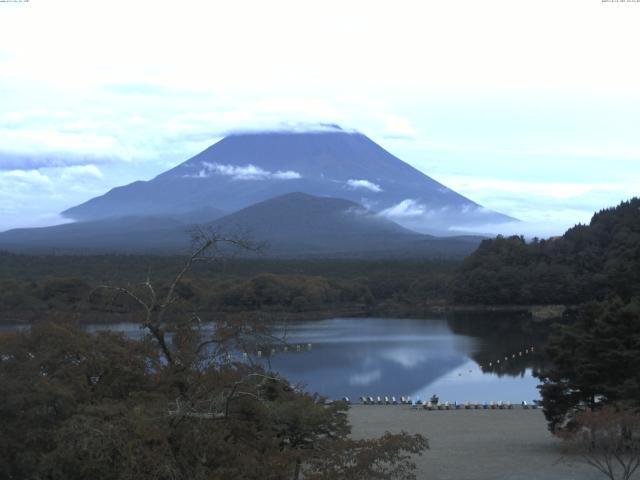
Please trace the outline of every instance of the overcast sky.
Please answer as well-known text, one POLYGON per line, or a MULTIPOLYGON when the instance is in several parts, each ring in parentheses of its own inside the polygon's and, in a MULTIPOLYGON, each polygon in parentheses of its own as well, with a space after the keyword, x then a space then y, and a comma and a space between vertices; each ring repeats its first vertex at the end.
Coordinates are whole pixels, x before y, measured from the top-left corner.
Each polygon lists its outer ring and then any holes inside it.
POLYGON ((587 222, 593 212, 640 193, 640 3, 579 0, 332 1, 101 1, 33 0, 22 3, 0 2, 0 229, 58 223, 58 212, 124 183, 150 178, 196 154, 231 130, 329 122, 361 131, 395 155, 480 204, 528 222, 513 228, 550 236, 577 222, 587 222))

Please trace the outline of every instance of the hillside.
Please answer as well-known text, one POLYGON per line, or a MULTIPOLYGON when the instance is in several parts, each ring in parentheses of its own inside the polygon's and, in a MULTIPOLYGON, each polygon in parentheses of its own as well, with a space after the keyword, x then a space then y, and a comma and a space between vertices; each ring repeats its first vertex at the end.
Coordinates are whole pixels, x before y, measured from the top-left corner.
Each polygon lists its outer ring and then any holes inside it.
POLYGON ((522 237, 500 237, 482 242, 477 250, 465 260, 454 283, 454 298, 457 303, 484 304, 576 304, 591 300, 600 300, 612 295, 619 296, 625 300, 640 294, 640 198, 634 198, 615 207, 603 210, 594 215, 589 225, 578 225, 570 229, 561 237, 527 243, 522 237))
POLYGON ((12 230, 0 234, 0 248, 12 251, 43 253, 148 253, 174 254, 186 252, 190 246, 189 230, 196 224, 199 215, 206 215, 214 221, 206 223, 212 229, 231 235, 240 234, 268 244, 264 254, 268 256, 286 257, 307 256, 340 257, 405 257, 460 258, 472 252, 480 241, 480 237, 438 238, 413 232, 348 200, 313 196, 301 193, 292 193, 261 202, 216 220, 217 211, 203 210, 170 216, 132 216, 66 224, 52 227, 12 230))
POLYGON ((70 223, 48 227, 15 229, 0 233, 0 249, 23 252, 43 253, 178 253, 189 247, 189 236, 187 232, 191 226, 201 221, 211 222, 221 216, 221 212, 212 208, 202 208, 193 211, 168 216, 128 216, 102 219, 91 221, 70 223))
POLYGON ((372 212, 353 202, 343 199, 318 197, 296 192, 258 203, 222 218, 213 223, 214 228, 232 232, 250 232, 254 238, 267 242, 269 254, 283 256, 310 255, 336 255, 359 256, 375 255, 445 257, 459 258, 473 251, 479 242, 480 238, 452 238, 444 239, 416 233, 372 212))

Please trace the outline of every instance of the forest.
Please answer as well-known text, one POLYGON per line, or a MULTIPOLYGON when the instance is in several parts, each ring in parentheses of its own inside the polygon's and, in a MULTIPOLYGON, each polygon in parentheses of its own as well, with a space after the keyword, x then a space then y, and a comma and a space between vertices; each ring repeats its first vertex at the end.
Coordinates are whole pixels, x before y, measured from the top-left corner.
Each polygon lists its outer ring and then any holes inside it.
MULTIPOLYGON (((543 305, 575 305, 594 300, 601 301, 613 295, 627 301, 640 293, 640 200, 633 199, 616 207, 596 213, 589 225, 577 225, 560 237, 527 241, 520 236, 502 237, 483 241, 477 251, 461 262, 428 260, 304 259, 231 258, 196 266, 179 286, 183 298, 199 311, 211 315, 242 311, 259 311, 263 314, 293 314, 316 317, 345 313, 352 315, 369 315, 393 311, 416 315, 442 307, 468 306, 543 305)), ((69 256, 12 254, 4 252, 0 254, 0 307, 2 323, 28 323, 62 315, 84 322, 108 322, 126 320, 131 306, 122 299, 108 297, 95 290, 98 285, 134 285, 149 279, 160 287, 183 260, 177 256, 106 255, 69 256)))
POLYGON ((586 445, 587 450, 600 442, 599 432, 608 431, 616 442, 606 445, 612 455, 632 456, 626 467, 638 467, 638 433, 624 426, 631 419, 637 423, 637 413, 640 406, 640 373, 636 367, 640 362, 640 198, 634 198, 594 214, 589 225, 576 225, 560 237, 528 242, 522 237, 500 237, 482 242, 477 251, 465 259, 452 280, 452 301, 461 304, 562 304, 568 306, 562 320, 549 326, 547 352, 549 363, 537 371, 545 416, 552 432, 575 440, 579 432, 589 431, 593 435, 586 445))
MULTIPOLYGON (((115 332, 88 333, 62 312, 58 322, 40 322, 29 329, 0 333, 0 479, 34 478, 67 479, 255 479, 415 479, 413 455, 419 455, 428 448, 427 438, 402 432, 364 440, 351 440, 346 401, 331 402, 316 394, 312 394, 252 361, 256 343, 271 337, 266 323, 243 315, 218 320, 212 332, 201 329, 201 319, 190 303, 187 276, 195 265, 213 260, 207 253, 226 239, 202 236, 194 251, 162 286, 148 280, 131 286, 96 285, 97 295, 110 291, 130 302, 120 304, 134 315, 145 335, 137 341, 115 332), (233 361, 230 352, 245 352, 247 361, 233 361)), ((71 305, 83 297, 82 282, 63 280, 47 291, 47 283, 40 291, 47 301, 54 298, 71 305), (49 291, 64 293, 47 297, 49 291)), ((315 285, 303 287, 314 293, 315 285)))
MULTIPOLYGON (((457 264, 453 262, 422 260, 327 260, 299 259, 295 260, 243 259, 236 258, 195 265, 178 287, 184 301, 204 315, 257 311, 265 315, 291 314, 320 317, 343 312, 352 315, 362 315, 395 308, 412 311, 446 303, 451 279, 457 264)), ((116 298, 96 288, 101 285, 132 286, 150 279, 160 290, 184 259, 177 256, 104 255, 96 256, 42 256, 2 253, 0 257, 0 309, 3 313, 0 323, 29 323, 63 316, 85 323, 100 323, 126 320, 130 318, 131 304, 125 298, 116 298)))
MULTIPOLYGON (((422 259, 313 259, 229 258, 195 266, 179 285, 182 298, 203 315, 220 315, 237 312, 259 312, 264 315, 295 315, 312 318, 341 314, 372 315, 393 312, 412 315, 459 307, 554 305, 576 306, 588 301, 601 301, 614 295, 626 301, 640 294, 640 199, 634 198, 615 207, 595 213, 589 225, 578 225, 568 230, 563 236, 527 241, 522 236, 498 237, 483 241, 477 250, 463 261, 438 261, 422 259)), ((124 299, 106 295, 95 288, 101 285, 130 286, 149 280, 160 288, 184 259, 178 256, 126 255, 31 255, 0 252, 0 323, 29 323, 62 316, 86 323, 110 322, 128 320, 131 305, 124 299)))
POLYGON ((534 239, 528 243, 522 236, 501 237, 483 241, 475 252, 464 260, 458 269, 452 284, 452 302, 466 304, 504 305, 509 304, 557 304, 574 305, 593 300, 603 300, 611 296, 618 296, 626 301, 640 294, 640 198, 634 198, 617 206, 595 213, 589 225, 578 225, 568 230, 563 236, 546 239, 534 239))

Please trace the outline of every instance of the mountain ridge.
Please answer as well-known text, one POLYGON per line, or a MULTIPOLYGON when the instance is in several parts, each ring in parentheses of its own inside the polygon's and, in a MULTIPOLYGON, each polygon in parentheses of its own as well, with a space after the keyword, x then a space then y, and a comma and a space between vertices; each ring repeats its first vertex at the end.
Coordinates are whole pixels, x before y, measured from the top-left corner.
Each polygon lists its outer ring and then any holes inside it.
POLYGON ((261 201, 288 193, 301 192, 319 196, 342 198, 362 204, 372 211, 381 212, 398 223, 426 233, 430 230, 446 230, 450 227, 514 221, 510 217, 490 211, 443 185, 396 157, 361 133, 334 130, 307 132, 257 132, 231 134, 186 161, 146 182, 140 181, 114 188, 105 194, 62 212, 64 216, 77 220, 86 220, 127 215, 165 215, 179 213, 201 207, 212 207, 231 213, 261 201))
MULTIPOLYGON (((472 252, 481 240, 467 237, 441 239, 411 231, 351 201, 338 198, 313 196, 305 193, 296 192, 263 201, 209 222, 207 227, 223 235, 234 236, 238 233, 269 245, 265 255, 277 257, 400 257, 459 258, 472 252)), ((130 216, 72 223, 51 227, 11 230, 0 234, 0 247, 13 251, 44 252, 53 250, 66 252, 153 253, 184 253, 189 250, 190 242, 189 229, 195 226, 190 215, 172 217, 130 216)))

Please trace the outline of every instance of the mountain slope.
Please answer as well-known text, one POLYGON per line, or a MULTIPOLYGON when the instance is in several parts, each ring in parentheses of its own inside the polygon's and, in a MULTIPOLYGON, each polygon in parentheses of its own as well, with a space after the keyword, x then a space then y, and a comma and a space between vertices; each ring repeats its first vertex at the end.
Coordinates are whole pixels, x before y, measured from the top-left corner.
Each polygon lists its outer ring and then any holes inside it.
MULTIPOLYGON (((210 227, 225 234, 244 234, 267 244, 266 256, 332 256, 366 257, 373 256, 461 257, 474 251, 480 239, 460 238, 437 238, 413 232, 350 201, 336 198, 319 197, 297 192, 263 201, 211 222, 210 227)), ((22 251, 48 252, 52 250, 74 252, 131 252, 179 253, 186 251, 190 244, 189 229, 193 223, 190 215, 179 217, 120 217, 34 229, 19 229, 0 233, 0 248, 22 251)))
POLYGON ((279 253, 322 252, 393 250, 422 236, 374 214, 356 203, 342 199, 317 197, 297 192, 260 202, 213 222, 213 226, 224 231, 246 231, 257 239, 268 242, 271 250, 279 253))
POLYGON ((267 253, 276 256, 404 256, 461 257, 470 253, 477 247, 480 238, 438 238, 413 232, 350 201, 337 198, 318 197, 296 192, 257 203, 213 222, 213 227, 226 232, 249 232, 255 239, 267 242, 267 253))
POLYGON ((303 192, 313 195, 343 198, 359 203, 374 211, 383 212, 395 221, 425 231, 514 220, 509 217, 487 210, 432 179, 394 156, 362 134, 336 130, 300 133, 286 132, 273 132, 238 134, 228 136, 187 161, 147 182, 137 182, 117 188, 62 213, 67 217, 78 220, 85 220, 124 215, 164 215, 209 206, 232 212, 264 200, 292 192, 303 192))
POLYGON ((113 217, 97 220, 65 224, 48 227, 15 229, 0 233, 0 248, 16 251, 30 251, 48 253, 52 251, 77 252, 127 252, 172 253, 188 248, 189 236, 187 232, 191 226, 202 221, 212 221, 222 216, 221 212, 212 208, 203 208, 197 210, 169 216, 135 216, 113 217))

